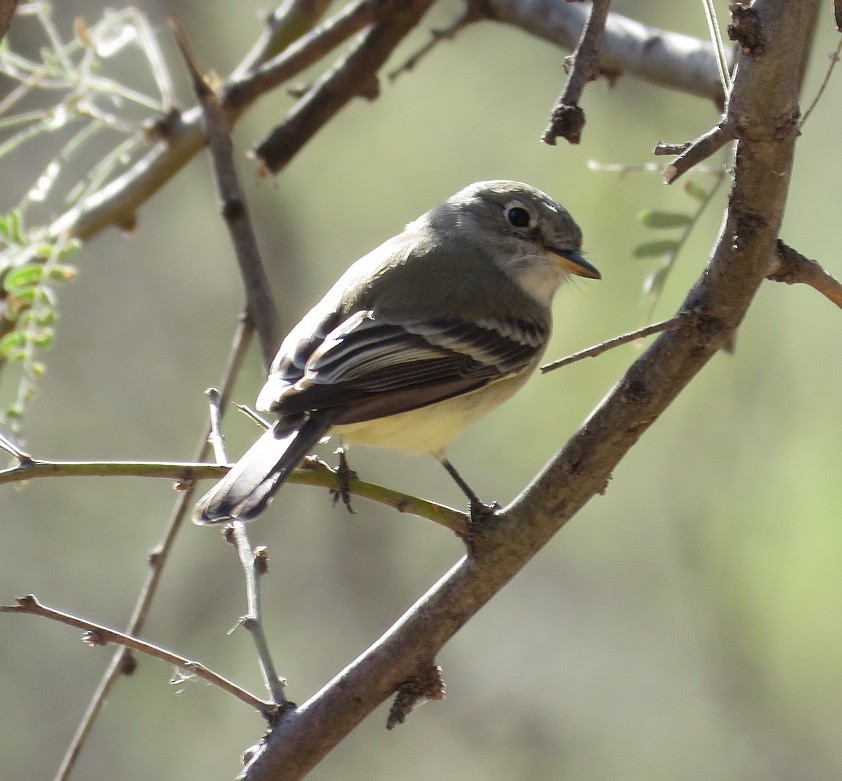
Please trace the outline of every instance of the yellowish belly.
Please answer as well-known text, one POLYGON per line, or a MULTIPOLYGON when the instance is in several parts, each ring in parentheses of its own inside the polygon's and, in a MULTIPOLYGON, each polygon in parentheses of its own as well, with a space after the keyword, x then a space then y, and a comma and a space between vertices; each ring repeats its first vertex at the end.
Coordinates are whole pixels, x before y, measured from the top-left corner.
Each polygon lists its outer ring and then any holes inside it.
POLYGON ((466 429, 516 392, 528 378, 527 374, 504 379, 467 394, 460 395, 435 404, 395 415, 331 428, 331 434, 340 434, 346 443, 400 450, 416 453, 440 453, 458 436, 466 429))

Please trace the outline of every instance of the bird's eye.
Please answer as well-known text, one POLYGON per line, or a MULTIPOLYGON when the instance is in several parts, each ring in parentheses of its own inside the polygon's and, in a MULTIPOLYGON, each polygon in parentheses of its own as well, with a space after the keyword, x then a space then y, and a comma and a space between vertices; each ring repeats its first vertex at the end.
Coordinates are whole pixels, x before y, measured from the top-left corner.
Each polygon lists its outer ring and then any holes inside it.
POLYGON ((506 210, 506 217, 510 223, 512 225, 517 228, 524 228, 529 227, 531 220, 529 212, 521 206, 512 206, 506 210))

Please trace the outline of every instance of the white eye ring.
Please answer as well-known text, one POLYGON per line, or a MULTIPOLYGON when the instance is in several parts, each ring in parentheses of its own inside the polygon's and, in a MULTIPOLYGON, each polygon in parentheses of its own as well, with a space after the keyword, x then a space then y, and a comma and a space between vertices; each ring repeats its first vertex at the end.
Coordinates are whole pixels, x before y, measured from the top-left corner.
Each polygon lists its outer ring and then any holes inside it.
POLYGON ((507 220, 513 227, 523 229, 531 227, 532 219, 530 212, 518 202, 513 202, 504 206, 504 213, 507 220))

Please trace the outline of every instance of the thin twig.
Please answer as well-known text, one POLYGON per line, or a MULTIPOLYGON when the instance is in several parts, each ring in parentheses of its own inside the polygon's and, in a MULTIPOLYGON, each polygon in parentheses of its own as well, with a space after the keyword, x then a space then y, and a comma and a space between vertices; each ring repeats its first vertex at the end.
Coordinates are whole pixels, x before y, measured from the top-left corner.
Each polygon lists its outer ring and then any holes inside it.
POLYGON ((255 646, 262 675, 266 686, 276 704, 283 705, 289 702, 285 694, 286 680, 277 674, 264 628, 261 603, 260 577, 268 571, 268 559, 265 548, 257 549, 253 548, 249 540, 243 522, 235 521, 226 528, 226 538, 237 550, 245 574, 247 591, 247 614, 241 617, 239 623, 250 632, 255 646))
POLYGON ((217 388, 209 388, 204 392, 209 402, 209 417, 210 435, 208 439, 210 445, 217 464, 223 465, 228 463, 228 460, 225 448, 225 440, 221 423, 222 416, 221 405, 221 395, 217 388))
POLYGON ((261 416, 257 412, 246 405, 242 404, 236 404, 236 409, 254 422, 264 430, 268 430, 271 426, 271 424, 261 416))
MULTIPOLYGON (((663 182, 670 185, 680 176, 702 161, 713 155, 723 146, 736 138, 736 130, 732 122, 725 120, 685 147, 681 145, 682 150, 678 156, 665 170, 663 174, 663 182)), ((653 150, 655 155, 671 155, 676 153, 678 145, 659 142, 653 150)))
MULTIPOLYGON (((268 569, 268 558, 263 547, 258 557, 249 540, 243 523, 236 521, 231 525, 225 527, 226 540, 236 547, 244 571, 247 591, 247 614, 241 618, 239 623, 251 633, 255 645, 259 663, 267 690, 271 693, 273 701, 280 705, 288 702, 285 693, 285 680, 277 674, 264 629, 261 605, 260 578, 268 569)), ((210 439, 214 447, 214 453, 218 463, 227 463, 221 424, 220 394, 213 388, 206 391, 209 402, 209 418, 212 433, 210 439)))
POLYGON ((16 598, 16 605, 0 605, 0 613, 23 613, 44 617, 83 630, 85 634, 82 639, 90 646, 104 646, 111 643, 140 652, 173 665, 183 674, 194 675, 233 695, 272 721, 278 713, 277 704, 261 700, 232 682, 200 663, 181 656, 160 646, 102 625, 44 605, 32 595, 16 598))
MULTIPOLYGON (((74 238, 89 239, 109 226, 134 224, 137 210, 197 155, 204 144, 200 111, 194 107, 163 122, 150 120, 149 126, 163 124, 166 131, 161 142, 127 172, 88 198, 83 205, 60 216, 49 229, 49 235, 58 235, 67 230, 74 238)), ((610 14, 600 69, 614 73, 626 73, 665 87, 721 102, 722 98, 710 44, 684 35, 646 26, 618 14, 610 14)), ((317 28, 303 36, 270 63, 255 69, 251 54, 245 58, 243 68, 235 68, 232 80, 223 87, 223 103, 233 124, 259 97, 313 64, 371 22, 380 3, 376 0, 363 0, 358 4, 345 7, 317 28), (273 70, 279 74, 270 79, 273 70)), ((573 4, 561 3, 548 6, 544 0, 482 0, 490 19, 528 32, 549 41, 554 45, 572 49, 584 25, 587 11, 573 4)), ((298 0, 302 9, 315 5, 309 0, 298 0)), ((259 52, 268 52, 272 47, 259 44, 259 52)), ((4 333, 0 322, 0 337, 4 333)))
POLYGON ((687 318, 687 314, 681 313, 672 318, 613 338, 540 367, 541 373, 546 373, 590 357, 595 357, 611 349, 642 339, 651 335, 676 328, 687 318))
POLYGON ((377 73, 396 47, 418 23, 432 4, 434 0, 407 0, 403 3, 388 3, 378 22, 373 25, 358 39, 344 58, 318 80, 294 106, 284 121, 273 129, 253 150, 253 154, 260 162, 265 172, 277 174, 324 125, 355 97, 375 98, 379 91, 377 73))
MULTIPOLYGON (((126 630, 127 635, 136 635, 141 632, 155 597, 166 564, 178 533, 194 502, 195 482, 188 482, 178 497, 165 530, 162 541, 149 556, 150 570, 140 591, 126 630)), ((66 781, 74 766, 101 710, 112 688, 124 670, 129 656, 127 649, 121 647, 115 654, 99 682, 62 761, 54 781, 66 781)), ((247 319, 242 318, 235 333, 222 385, 222 397, 225 402, 229 398, 237 378, 253 333, 253 327, 247 319)), ((200 462, 206 458, 209 449, 208 438, 210 430, 207 425, 201 436, 195 459, 200 462)))
POLYGON ((245 199, 235 168, 229 125, 217 93, 202 75, 183 33, 175 21, 169 19, 169 25, 175 37, 192 79, 193 88, 202 109, 206 138, 211 154, 218 194, 222 207, 222 214, 234 246, 246 297, 246 310, 257 330, 266 369, 270 366, 280 342, 280 321, 266 270, 256 239, 245 199))
POLYGON ((796 284, 801 283, 812 287, 842 309, 842 284, 824 269, 817 261, 809 259, 779 239, 776 243, 774 262, 767 275, 767 279, 788 284, 796 284))
POLYGON ((331 51, 374 22, 377 17, 378 0, 358 0, 350 3, 309 33, 303 36, 280 54, 253 70, 243 71, 238 67, 221 90, 223 104, 229 111, 247 107, 257 98, 283 84, 309 66, 316 63, 331 51))
POLYGON ((261 36, 231 75, 232 79, 240 78, 287 50, 298 40, 313 28, 329 7, 331 0, 286 0, 265 18, 265 27, 261 36))
POLYGON ((594 0, 585 26, 572 56, 569 60, 569 74, 564 90, 557 100, 552 110, 548 126, 541 136, 541 141, 549 145, 555 145, 557 137, 561 136, 573 144, 578 144, 581 139, 581 133, 585 123, 585 115, 579 104, 586 83, 596 78, 599 73, 599 59, 606 22, 610 6, 610 0, 594 0))
POLYGON ((835 50, 829 54, 830 63, 820 86, 815 97, 801 119, 799 128, 803 130, 804 125, 818 104, 824 93, 828 85, 835 67, 840 60, 840 54, 842 54, 842 38, 841 36, 835 50))
POLYGON ((23 465, 33 462, 32 456, 18 447, 13 441, 0 432, 0 449, 4 450, 17 459, 20 464, 23 465))
MULTIPOLYGON (((204 462, 86 461, 53 461, 33 459, 26 463, 0 470, 0 485, 40 478, 79 477, 147 477, 173 480, 178 487, 189 490, 192 503, 194 481, 201 479, 220 479, 230 467, 204 462)), ((352 494, 414 516, 424 518, 447 528, 462 537, 467 531, 467 517, 465 513, 451 507, 355 478, 350 479, 348 487, 352 494)), ((333 491, 340 490, 340 482, 335 470, 319 458, 309 457, 287 479, 287 483, 324 488, 333 491)), ((160 549, 151 557, 157 561, 160 549)))
POLYGON ((731 80, 724 48, 723 42, 715 9, 713 5, 713 0, 703 0, 702 4, 704 9, 713 47, 720 79, 726 98, 730 91, 731 85, 731 80))
POLYGON ((463 30, 470 25, 477 22, 488 18, 487 10, 481 0, 466 0, 465 9, 453 22, 444 28, 432 28, 428 40, 423 44, 401 64, 386 74, 389 81, 393 82, 402 75, 415 69, 421 60, 429 54, 443 41, 451 41, 463 30))

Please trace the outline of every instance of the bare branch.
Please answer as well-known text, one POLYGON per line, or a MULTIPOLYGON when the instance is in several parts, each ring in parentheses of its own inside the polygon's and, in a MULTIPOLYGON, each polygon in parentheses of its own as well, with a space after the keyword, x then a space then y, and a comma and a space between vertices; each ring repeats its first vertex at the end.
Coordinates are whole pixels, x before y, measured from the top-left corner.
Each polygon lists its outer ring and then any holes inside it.
POLYGON ((353 98, 360 96, 372 99, 378 95, 377 73, 395 48, 418 23, 432 4, 434 0, 389 0, 378 21, 366 31, 342 60, 318 80, 297 103, 283 122, 275 128, 255 148, 253 153, 267 172, 277 173, 298 153, 304 144, 353 98))
POLYGON ((666 168, 663 174, 663 181, 667 184, 672 184, 676 179, 696 165, 714 154, 725 145, 736 138, 736 132, 735 125, 726 119, 718 125, 702 135, 690 144, 672 144, 659 142, 653 150, 655 155, 669 155, 678 153, 678 157, 666 168))
MULTIPOLYGON (((198 479, 220 479, 230 467, 203 462, 67 461, 52 461, 33 459, 0 471, 0 485, 40 478, 75 477, 106 477, 127 476, 172 479, 180 489, 190 489, 190 501, 193 496, 191 485, 198 479)), ((467 535, 467 515, 460 510, 352 477, 347 485, 350 493, 407 514, 426 519, 445 527, 461 537, 467 535)), ((319 458, 307 458, 288 478, 288 483, 324 488, 337 492, 341 487, 336 471, 319 458)))
POLYGON ((245 574, 247 595, 247 614, 241 617, 239 622, 251 635, 255 645, 261 671, 265 684, 275 703, 281 705, 289 702, 285 694, 286 680, 278 675, 273 660, 264 628, 261 603, 260 576, 268 572, 268 556, 265 548, 261 548, 258 555, 257 549, 253 548, 248 538, 244 523, 235 520, 231 525, 225 527, 226 540, 236 548, 245 574))
POLYGON ((85 634, 83 639, 89 646, 104 646, 112 643, 142 653, 173 665, 186 677, 196 676, 214 685, 244 702, 251 707, 257 710, 271 722, 277 717, 278 709, 277 704, 261 700, 199 662, 190 660, 162 647, 96 623, 41 604, 33 594, 16 598, 16 605, 0 605, 0 613, 23 613, 44 617, 83 630, 85 634))
MULTIPOLYGON (((713 48, 710 43, 676 33, 648 26, 612 12, 607 19, 599 63, 600 72, 611 77, 627 74, 654 84, 709 99, 722 106, 724 99, 713 48)), ((483 0, 489 19, 516 27, 569 50, 574 48, 584 29, 589 11, 585 4, 539 0, 483 0)))
POLYGON ((450 24, 444 28, 433 28, 427 41, 401 64, 387 74, 389 80, 393 82, 403 74, 414 70, 422 59, 431 53, 441 42, 453 40, 462 30, 474 23, 488 18, 482 0, 465 0, 465 10, 450 24))
POLYGON ((609 350, 644 338, 657 333, 677 328, 689 315, 680 313, 674 317, 613 338, 591 347, 577 352, 566 357, 540 367, 541 373, 546 373, 590 357, 595 357, 609 350))
POLYGON ((594 0, 585 26, 572 56, 565 64, 569 69, 569 76, 564 89, 552 110, 549 124, 540 138, 547 145, 555 145, 556 138, 561 136, 573 144, 578 144, 581 139, 581 132, 585 123, 585 115, 579 104, 586 83, 597 78, 599 71, 598 62, 611 0, 594 0))
MULTIPOLYGON (((196 107, 167 118, 162 128, 164 132, 155 131, 162 139, 144 158, 85 202, 84 207, 64 214, 50 226, 50 235, 60 235, 66 231, 70 236, 86 240, 108 226, 134 224, 137 209, 162 187, 201 150, 205 143, 200 109, 196 107)), ((256 70, 237 68, 230 83, 222 86, 222 104, 228 120, 233 126, 249 105, 266 92, 318 61, 323 55, 362 28, 368 18, 372 18, 372 1, 359 4, 366 6, 365 14, 358 12, 354 15, 345 10, 304 36, 272 61, 256 70)), ((293 10, 306 8, 312 0, 295 0, 293 10)), ((161 128, 161 122, 149 121, 150 128, 161 128)), ((284 32, 282 25, 275 30, 276 36, 284 32)), ((251 63, 254 56, 250 53, 244 62, 251 63)), ((301 24, 301 18, 297 16, 296 26, 301 24)))
MULTIPOLYGON (((264 630, 261 605, 260 576, 268 571, 268 555, 265 548, 261 548, 260 556, 252 546, 248 538, 244 524, 236 520, 230 525, 224 528, 225 539, 236 548, 246 579, 248 613, 241 618, 239 623, 250 632, 254 641, 265 686, 272 696, 273 702, 280 705, 288 702, 285 693, 285 680, 278 676, 264 630)), ((206 392, 209 402, 209 415, 211 431, 210 441, 213 447, 215 458, 220 463, 227 463, 221 424, 221 400, 219 392, 215 389, 210 389, 206 392)))
POLYGON ((796 102, 820 4, 769 0, 757 6, 767 43, 767 55, 758 59, 740 55, 731 100, 746 126, 757 132, 740 139, 729 208, 708 266, 680 308, 693 315, 673 329, 663 332, 634 363, 565 446, 512 504, 486 522, 486 533, 475 544, 475 557, 464 557, 377 642, 320 691, 276 725, 239 777, 251 781, 279 777, 281 767, 285 781, 301 778, 374 708, 438 654, 439 649, 594 496, 603 491, 616 465, 716 352, 741 322, 767 272, 769 257, 781 225, 798 129, 794 124, 774 125, 774 118, 789 117, 796 102), (775 128, 775 133, 762 133, 762 124, 775 128))
POLYGON ((775 247, 775 260, 766 277, 773 281, 789 284, 806 284, 818 291, 833 303, 842 309, 842 284, 824 269, 817 261, 809 259, 779 239, 775 247))
POLYGON ((6 34, 10 26, 19 2, 19 0, 0 0, 0 41, 2 41, 6 34))
MULTIPOLYGON (((83 208, 63 214, 50 228, 51 235, 67 234, 86 241, 108 226, 134 225, 137 210, 198 153, 204 144, 199 107, 148 125, 164 128, 165 133, 160 142, 131 169, 86 201, 83 208)), ((680 90, 721 103, 723 98, 711 44, 690 37, 647 26, 617 14, 608 14, 600 60, 600 73, 616 75, 626 73, 667 88, 680 90)), ((292 78, 375 19, 377 0, 361 0, 344 8, 324 23, 299 39, 272 60, 254 69, 255 54, 249 54, 222 88, 222 105, 232 125, 257 98, 292 78)), ((572 51, 585 25, 587 10, 567 3, 546 4, 543 0, 483 0, 488 19, 517 27, 572 51)), ((254 47, 264 53, 272 49, 263 42, 254 47)), ((305 11, 310 0, 297 0, 297 4, 305 11)))
POLYGON ((0 449, 5 451, 18 460, 21 465, 25 465, 33 462, 32 456, 20 448, 10 439, 0 432, 0 449))
POLYGON ((189 70, 195 92, 202 110, 206 137, 210 149, 222 214, 232 240, 245 290, 246 312, 258 333, 264 365, 268 371, 280 343, 280 321, 265 266, 257 242, 235 166, 229 127, 217 93, 203 77, 188 46, 185 36, 176 23, 170 19, 170 25, 189 70))
MULTIPOLYGON (((165 529, 161 543, 149 555, 149 573, 140 591, 132 613, 127 625, 126 634, 135 636, 141 632, 157 592, 161 577, 178 533, 195 500, 195 480, 182 484, 184 489, 179 495, 165 529)), ((64 756, 54 781, 67 781, 95 722, 119 676, 124 673, 128 662, 128 650, 121 647, 114 655, 98 684, 64 756)), ((253 326, 245 319, 241 319, 234 336, 222 387, 222 402, 226 404, 239 373, 253 333, 253 326)), ((207 426, 201 436, 197 449, 195 461, 201 461, 206 457, 209 448, 208 441, 210 430, 207 426)))

